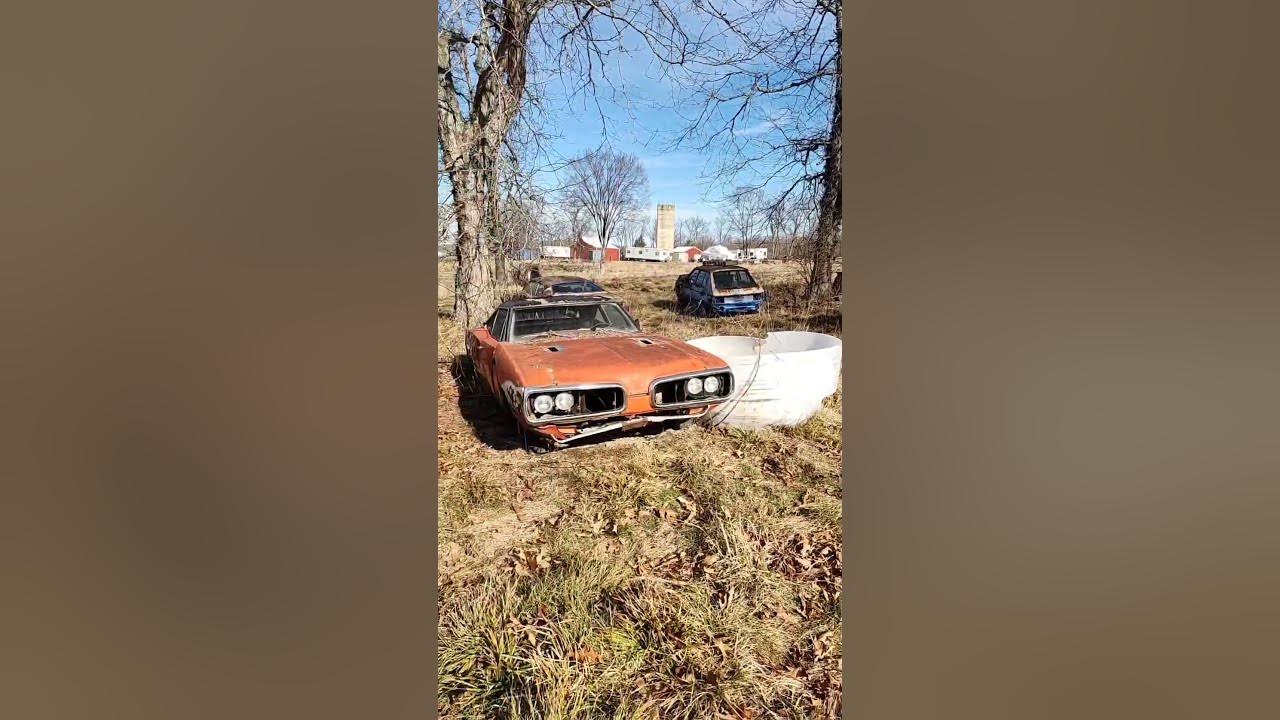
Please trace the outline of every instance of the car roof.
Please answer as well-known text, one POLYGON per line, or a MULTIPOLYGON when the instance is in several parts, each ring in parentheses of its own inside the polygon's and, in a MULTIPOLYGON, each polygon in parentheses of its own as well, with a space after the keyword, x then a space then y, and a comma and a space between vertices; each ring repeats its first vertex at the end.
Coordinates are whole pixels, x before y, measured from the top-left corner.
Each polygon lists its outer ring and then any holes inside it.
POLYGON ((749 271, 746 267, 739 265, 702 264, 699 268, 709 271, 734 270, 744 270, 749 271))
POLYGON ((588 295, 552 296, 509 300, 499 305, 499 309, 508 309, 552 305, 590 304, 595 303, 609 302, 616 303, 621 301, 612 296, 601 294, 588 295))
POLYGON ((533 280, 542 284, 557 284, 573 282, 581 282, 586 283, 599 284, 585 278, 576 276, 541 276, 533 280))

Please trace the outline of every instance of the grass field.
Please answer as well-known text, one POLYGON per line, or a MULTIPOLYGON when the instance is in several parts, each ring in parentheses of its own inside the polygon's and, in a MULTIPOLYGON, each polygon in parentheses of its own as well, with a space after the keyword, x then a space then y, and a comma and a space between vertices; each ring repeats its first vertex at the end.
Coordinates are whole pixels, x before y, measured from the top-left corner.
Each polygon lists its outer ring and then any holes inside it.
MULTIPOLYGON (((443 718, 838 718, 841 683, 841 395, 839 391, 802 427, 745 431, 697 426, 600 442, 542 455, 525 453, 512 423, 474 384, 456 359, 463 351, 463 331, 449 319, 451 266, 441 263, 439 366, 439 707, 443 718)), ((841 335, 841 314, 836 302, 807 305, 799 298, 801 270, 781 263, 751 267, 771 296, 770 308, 760 315, 726 319, 696 319, 674 313, 673 281, 688 265, 627 262, 596 267, 541 264, 543 275, 559 271, 592 277, 627 303, 645 331, 684 339, 715 334, 764 335, 768 330, 803 329, 841 335)))

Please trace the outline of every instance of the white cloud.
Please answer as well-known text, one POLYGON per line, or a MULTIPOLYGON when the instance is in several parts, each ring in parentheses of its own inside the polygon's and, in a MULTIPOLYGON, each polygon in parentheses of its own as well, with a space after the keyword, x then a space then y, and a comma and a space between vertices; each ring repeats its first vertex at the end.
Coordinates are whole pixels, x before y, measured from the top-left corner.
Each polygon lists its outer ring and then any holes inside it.
POLYGON ((770 119, 745 128, 736 128, 732 134, 739 136, 753 136, 766 133, 774 129, 777 125, 777 121, 770 119))
POLYGON ((782 110, 774 113, 764 120, 754 125, 743 128, 739 128, 735 129, 733 134, 739 136, 753 136, 766 133, 776 128, 784 121, 790 118, 790 111, 786 110, 782 110))

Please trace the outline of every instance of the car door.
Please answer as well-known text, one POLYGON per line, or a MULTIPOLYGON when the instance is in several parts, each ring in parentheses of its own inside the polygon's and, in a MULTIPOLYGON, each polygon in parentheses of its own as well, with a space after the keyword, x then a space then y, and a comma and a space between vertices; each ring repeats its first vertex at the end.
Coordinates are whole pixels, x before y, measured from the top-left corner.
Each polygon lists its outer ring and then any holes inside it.
POLYGON ((505 339, 509 310, 501 308, 492 314, 484 326, 475 330, 468 340, 473 347, 468 348, 475 369, 484 384, 494 392, 494 368, 497 345, 505 339))
POLYGON ((704 308, 710 308, 713 303, 712 298, 713 294, 712 287, 712 273, 708 271, 700 271, 696 282, 692 284, 695 303, 704 308))
POLYGON ((701 302, 700 291, 702 280, 707 274, 704 270, 698 270, 691 271, 685 291, 688 304, 692 306, 701 302))

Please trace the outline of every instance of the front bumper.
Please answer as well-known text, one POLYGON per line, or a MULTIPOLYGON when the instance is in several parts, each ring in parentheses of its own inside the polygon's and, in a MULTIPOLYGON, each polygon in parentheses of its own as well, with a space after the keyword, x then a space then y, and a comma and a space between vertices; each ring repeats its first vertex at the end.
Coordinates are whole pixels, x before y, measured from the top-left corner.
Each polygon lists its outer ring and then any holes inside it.
POLYGON ((526 426, 527 431, 545 438, 558 447, 564 447, 576 441, 608 432, 632 430, 655 423, 675 422, 686 421, 702 417, 716 408, 718 405, 696 407, 666 412, 633 416, 624 416, 582 425, 556 425, 526 426))

